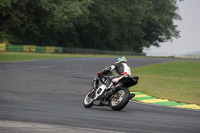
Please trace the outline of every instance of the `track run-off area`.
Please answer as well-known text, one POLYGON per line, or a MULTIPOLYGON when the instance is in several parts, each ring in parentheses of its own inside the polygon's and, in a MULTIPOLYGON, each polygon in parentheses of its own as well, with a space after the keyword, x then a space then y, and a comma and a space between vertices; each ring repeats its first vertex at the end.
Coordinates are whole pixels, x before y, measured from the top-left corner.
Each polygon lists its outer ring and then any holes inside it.
MULTIPOLYGON (((83 100, 86 93, 90 90, 93 79, 99 71, 115 62, 116 58, 66 58, 64 59, 56 59, 32 61, 8 62, 0 62, 0 133, 28 133, 41 133, 45 132, 52 133, 56 132, 61 133, 70 133, 74 132, 79 133, 93 133, 103 132, 114 133, 114 132, 143 133, 199 133, 200 129, 200 111, 198 110, 186 109, 155 105, 147 103, 143 103, 135 101, 130 101, 124 109, 120 111, 114 111, 109 107, 98 107, 98 106, 87 109, 83 107, 83 100)), ((174 61, 182 61, 186 60, 193 61, 200 61, 198 60, 167 58, 128 58, 128 61, 131 67, 134 68, 146 65, 174 61)))

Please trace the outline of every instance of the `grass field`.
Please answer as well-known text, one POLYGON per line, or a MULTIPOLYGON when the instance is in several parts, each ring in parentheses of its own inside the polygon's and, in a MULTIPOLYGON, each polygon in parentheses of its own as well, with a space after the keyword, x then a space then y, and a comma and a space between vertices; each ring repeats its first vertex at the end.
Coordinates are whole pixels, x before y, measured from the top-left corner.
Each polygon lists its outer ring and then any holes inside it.
MULTIPOLYGON (((11 52, 0 52, 0 61, 6 62, 7 61, 17 61, 34 60, 47 59, 51 59, 68 58, 73 58, 90 57, 117 57, 120 55, 101 55, 85 54, 55 54, 39 53, 27 53, 11 52)), ((128 57, 145 57, 143 56, 125 56, 128 57)))
MULTIPOLYGON (((91 55, 75 54, 55 54, 39 53, 26 53, 10 52, 1 52, 0 55, 0 61, 18 61, 33 60, 48 59, 52 59, 67 58, 83 57, 100 57, 96 55, 91 55)), ((101 55, 102 57, 104 56, 102 55, 101 55)))
POLYGON ((169 62, 171 63, 166 63, 150 65, 132 69, 132 74, 140 77, 138 85, 135 86, 130 89, 133 91, 138 91, 143 92, 150 95, 161 98, 166 98, 170 100, 188 103, 193 103, 200 104, 200 62, 169 62))

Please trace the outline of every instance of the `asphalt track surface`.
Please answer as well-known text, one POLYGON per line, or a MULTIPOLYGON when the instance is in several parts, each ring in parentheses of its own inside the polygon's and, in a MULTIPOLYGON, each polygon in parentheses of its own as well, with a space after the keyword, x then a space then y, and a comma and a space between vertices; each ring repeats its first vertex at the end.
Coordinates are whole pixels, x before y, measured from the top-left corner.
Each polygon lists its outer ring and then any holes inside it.
MULTIPOLYGON (((115 58, 76 58, 72 59, 41 60, 37 61, 29 61, 0 63, 0 133, 6 133, 17 132, 22 133, 29 132, 33 133, 44 132, 74 132, 78 133, 101 132, 115 132, 158 133, 200 133, 200 111, 158 106, 136 102, 130 102, 122 111, 114 111, 109 107, 100 107, 96 106, 88 109, 83 107, 82 102, 85 94, 90 90, 92 81, 97 72, 110 65, 115 61, 115 58)), ((133 68, 145 65, 179 60, 183 60, 185 59, 161 58, 128 58, 129 63, 133 68)), ((194 61, 200 61, 200 60, 191 60, 194 61)))

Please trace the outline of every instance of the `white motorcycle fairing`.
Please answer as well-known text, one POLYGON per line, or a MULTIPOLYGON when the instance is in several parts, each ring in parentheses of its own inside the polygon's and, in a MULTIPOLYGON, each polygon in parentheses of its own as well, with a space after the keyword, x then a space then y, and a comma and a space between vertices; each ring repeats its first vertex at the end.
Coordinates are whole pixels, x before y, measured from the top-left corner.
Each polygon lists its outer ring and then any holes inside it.
POLYGON ((95 100, 100 96, 103 94, 103 93, 107 88, 105 84, 101 84, 99 88, 96 90, 94 100, 95 100))

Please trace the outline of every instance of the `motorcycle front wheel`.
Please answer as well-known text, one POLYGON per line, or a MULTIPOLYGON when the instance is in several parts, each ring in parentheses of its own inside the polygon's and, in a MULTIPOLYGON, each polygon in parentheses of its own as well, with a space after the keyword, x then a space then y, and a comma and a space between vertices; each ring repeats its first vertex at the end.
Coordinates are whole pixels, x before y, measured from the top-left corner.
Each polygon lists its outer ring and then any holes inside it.
POLYGON ((85 108, 89 108, 93 106, 94 102, 94 99, 89 97, 88 95, 91 93, 89 92, 85 97, 83 101, 83 104, 85 108))
POLYGON ((116 111, 120 111, 122 109, 128 104, 130 97, 130 91, 126 88, 121 88, 114 94, 113 95, 110 100, 110 105, 112 109, 116 111))

